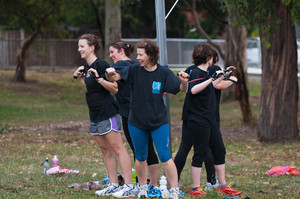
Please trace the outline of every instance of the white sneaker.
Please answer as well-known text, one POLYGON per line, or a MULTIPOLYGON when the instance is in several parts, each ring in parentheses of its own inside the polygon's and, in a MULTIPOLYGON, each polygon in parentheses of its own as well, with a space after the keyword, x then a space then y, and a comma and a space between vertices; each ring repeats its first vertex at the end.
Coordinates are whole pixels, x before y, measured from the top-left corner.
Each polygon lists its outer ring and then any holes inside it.
POLYGON ((123 189, 122 189, 119 191, 113 193, 112 195, 113 197, 122 198, 129 197, 133 197, 137 196, 138 191, 135 186, 131 187, 129 185, 125 184, 124 183, 123 189))
POLYGON ((183 198, 184 194, 183 196, 183 192, 180 191, 178 187, 175 187, 171 188, 169 192, 170 192, 170 194, 169 198, 176 199, 178 199, 183 198))
POLYGON ((138 198, 147 198, 148 186, 146 185, 139 185, 139 189, 138 198))
POLYGON ((217 182, 213 185, 209 182, 207 182, 205 187, 204 190, 207 191, 212 191, 217 189, 219 185, 218 180, 215 181, 217 182))
POLYGON ((103 196, 112 195, 112 194, 121 190, 121 187, 118 185, 116 186, 110 183, 109 183, 106 188, 105 188, 101 190, 96 191, 95 193, 96 195, 103 196))

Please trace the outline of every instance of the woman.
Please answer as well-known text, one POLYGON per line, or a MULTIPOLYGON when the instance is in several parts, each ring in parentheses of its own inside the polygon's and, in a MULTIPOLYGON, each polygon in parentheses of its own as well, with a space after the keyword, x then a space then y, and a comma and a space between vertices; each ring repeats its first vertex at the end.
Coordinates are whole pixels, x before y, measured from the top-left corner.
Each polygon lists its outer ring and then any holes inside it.
POLYGON ((96 53, 100 48, 97 36, 90 34, 85 34, 80 37, 78 43, 78 51, 82 57, 86 62, 86 66, 81 66, 73 73, 74 77, 80 80, 87 87, 86 99, 89 110, 90 122, 90 132, 99 146, 103 154, 105 164, 110 180, 110 182, 107 187, 102 190, 96 191, 96 195, 112 195, 116 197, 131 197, 135 196, 136 190, 132 182, 132 174, 131 170, 132 166, 129 154, 127 152, 122 141, 121 132, 120 134, 121 126, 120 117, 118 114, 118 108, 110 92, 115 94, 118 90, 117 83, 113 83, 105 80, 104 78, 105 70, 110 67, 104 60, 97 58, 96 53), (117 175, 117 165, 115 157, 115 153, 118 157, 124 177, 125 183, 123 190, 119 185, 117 175))
MULTIPOLYGON (((183 119, 182 132, 183 136, 191 134, 193 139, 194 153, 192 160, 192 171, 193 187, 189 195, 202 197, 207 194, 200 188, 200 180, 202 165, 205 160, 206 160, 208 148, 211 148, 214 160, 215 168, 218 176, 219 186, 217 190, 222 193, 236 195, 240 194, 241 192, 230 188, 226 183, 225 178, 225 156, 226 152, 220 131, 215 119, 216 98, 215 95, 214 86, 221 82, 224 78, 223 71, 217 71, 210 77, 207 72, 208 67, 212 65, 213 61, 213 52, 211 48, 205 44, 196 44, 192 55, 195 66, 189 76, 189 84, 183 108, 182 121, 183 119)), ((184 145, 184 142, 191 142, 187 139, 182 139, 181 145, 184 145)), ((176 159, 182 159, 176 155, 176 159)), ((178 155, 180 156, 181 154, 179 150, 178 155)))
POLYGON ((140 187, 139 197, 147 197, 147 163, 146 161, 148 153, 148 136, 151 135, 159 157, 161 161, 170 184, 170 189, 171 197, 176 198, 180 198, 180 193, 178 183, 177 171, 169 150, 169 128, 167 116, 167 110, 163 101, 163 96, 164 92, 167 92, 175 94, 179 92, 179 90, 186 90, 187 82, 187 74, 183 72, 179 72, 179 78, 169 69, 158 64, 158 55, 159 51, 157 46, 154 42, 147 40, 143 40, 137 44, 137 59, 140 64, 134 64, 129 66, 118 73, 112 68, 107 69, 107 78, 111 81, 118 81, 122 79, 131 85, 131 96, 132 98, 128 123, 129 123, 129 130, 133 143, 136 154, 135 168, 139 179, 140 187))
MULTIPOLYGON (((129 133, 128 126, 128 120, 130 108, 130 85, 125 83, 124 81, 118 81, 118 91, 116 95, 116 100, 120 110, 120 114, 122 117, 122 124, 125 136, 134 154, 134 149, 132 141, 129 133)), ((132 64, 136 63, 129 58, 135 47, 127 44, 123 41, 119 40, 112 43, 109 48, 109 55, 113 62, 112 68, 114 68, 118 71, 120 71, 132 64)), ((150 183, 149 187, 152 188, 157 186, 159 166, 158 163, 158 159, 153 146, 152 138, 149 136, 148 147, 148 154, 147 163, 150 176, 150 183)))

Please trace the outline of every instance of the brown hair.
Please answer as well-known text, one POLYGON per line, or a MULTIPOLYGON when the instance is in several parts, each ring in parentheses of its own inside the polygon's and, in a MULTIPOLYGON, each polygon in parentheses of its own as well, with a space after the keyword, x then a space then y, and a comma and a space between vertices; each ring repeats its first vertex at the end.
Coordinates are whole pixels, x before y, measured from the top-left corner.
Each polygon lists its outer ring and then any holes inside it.
POLYGON ((122 40, 118 40, 114 42, 109 45, 111 46, 119 51, 123 48, 125 55, 128 57, 132 54, 135 48, 134 45, 128 44, 127 44, 123 41, 122 40))
POLYGON ((83 39, 87 40, 88 45, 90 46, 94 46, 95 48, 94 53, 96 54, 97 51, 100 50, 100 45, 99 41, 98 36, 97 36, 93 34, 85 34, 81 36, 80 35, 79 40, 83 39))
POLYGON ((204 64, 210 60, 213 55, 213 49, 209 46, 203 43, 199 44, 196 44, 194 47, 193 54, 192 52, 193 63, 197 66, 201 64, 204 64))
POLYGON ((141 48, 145 49, 145 53, 149 56, 150 62, 150 63, 154 65, 158 63, 157 62, 159 57, 159 49, 157 45, 153 42, 149 40, 145 39, 143 39, 143 40, 137 43, 137 48, 141 48))

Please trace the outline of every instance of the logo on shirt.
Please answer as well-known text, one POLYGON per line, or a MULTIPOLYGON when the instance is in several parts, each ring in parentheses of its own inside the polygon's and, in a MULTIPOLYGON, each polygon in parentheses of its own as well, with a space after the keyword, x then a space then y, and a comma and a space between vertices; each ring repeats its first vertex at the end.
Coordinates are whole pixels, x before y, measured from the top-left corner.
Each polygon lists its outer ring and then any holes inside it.
POLYGON ((161 89, 161 82, 155 82, 154 80, 152 87, 152 93, 157 94, 159 94, 161 89))

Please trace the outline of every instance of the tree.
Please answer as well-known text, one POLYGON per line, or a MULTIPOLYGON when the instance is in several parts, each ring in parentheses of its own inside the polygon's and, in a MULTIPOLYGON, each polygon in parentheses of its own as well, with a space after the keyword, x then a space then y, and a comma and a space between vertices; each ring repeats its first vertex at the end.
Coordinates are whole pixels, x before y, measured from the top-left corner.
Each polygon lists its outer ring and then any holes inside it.
MULTIPOLYGON (((107 51, 105 52, 108 52, 109 46, 111 43, 117 40, 121 39, 121 4, 120 0, 105 0, 105 11, 106 9, 105 16, 105 49, 107 49, 107 51)), ((104 57, 107 62, 111 62, 111 60, 109 57, 108 53, 106 53, 105 53, 104 57)))
MULTIPOLYGON (((193 17, 195 21, 196 28, 200 34, 204 37, 211 46, 219 52, 219 56, 225 61, 225 66, 233 65, 237 67, 236 75, 238 79, 238 83, 236 87, 236 96, 240 104, 242 112, 243 122, 248 123, 250 122, 252 117, 250 105, 249 100, 249 93, 247 83, 247 64, 246 59, 247 37, 247 32, 245 27, 240 28, 235 26, 233 22, 235 21, 237 14, 235 9, 229 9, 229 7, 226 7, 227 13, 227 21, 222 20, 222 19, 213 13, 216 19, 217 19, 221 22, 225 23, 226 27, 226 49, 224 53, 220 46, 214 43, 211 38, 206 32, 203 28, 199 19, 199 12, 197 12, 197 6, 196 0, 192 0, 192 2, 186 1, 188 0, 183 0, 187 10, 191 12, 193 17)), ((212 7, 205 0, 200 1, 205 5, 206 9, 212 11, 212 7)))
POLYGON ((19 0, 14 1, 1 1, 0 6, 1 12, 0 17, 6 20, 5 28, 16 29, 22 28, 27 32, 28 36, 21 47, 21 50, 17 57, 17 65, 13 79, 14 81, 21 82, 25 82, 25 65, 26 53, 37 37, 45 33, 50 30, 53 30, 55 26, 58 28, 57 22, 58 18, 56 17, 60 10, 60 4, 57 2, 62 2, 64 1, 49 0, 45 1, 41 0, 29 0, 25 1, 19 0))
POLYGON ((261 103, 257 129, 258 133, 258 137, 260 141, 275 142, 290 140, 298 140, 299 136, 298 131, 297 116, 298 108, 297 104, 298 100, 297 55, 296 40, 294 22, 297 16, 297 7, 299 10, 300 2, 296 0, 258 0, 250 1, 230 0, 230 5, 239 8, 239 14, 238 23, 251 27, 258 25, 261 40, 262 58, 261 103))

